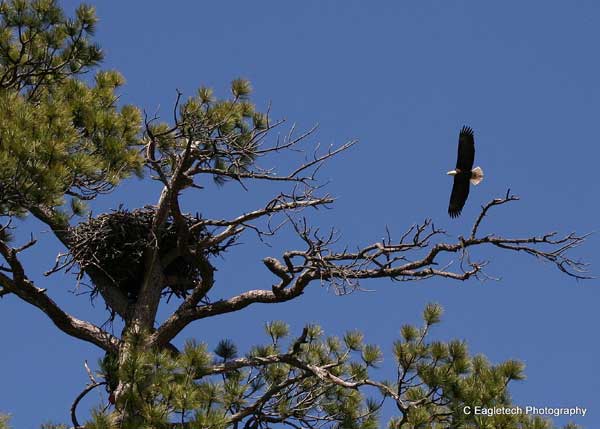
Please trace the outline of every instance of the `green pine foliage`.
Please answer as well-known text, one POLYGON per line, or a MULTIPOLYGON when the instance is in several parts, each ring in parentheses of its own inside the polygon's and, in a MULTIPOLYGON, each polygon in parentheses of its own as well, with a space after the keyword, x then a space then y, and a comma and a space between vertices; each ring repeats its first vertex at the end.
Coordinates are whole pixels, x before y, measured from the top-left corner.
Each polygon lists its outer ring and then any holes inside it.
POLYGON ((3 414, 0 413, 0 429, 10 429, 10 427, 9 423, 10 417, 9 415, 3 414))
POLYGON ((198 167, 214 173, 214 180, 220 184, 247 171, 256 158, 257 142, 270 125, 267 115, 257 111, 249 99, 252 89, 248 80, 236 79, 231 83, 231 98, 217 99, 209 88, 199 88, 197 95, 178 105, 176 124, 170 125, 148 121, 145 136, 141 132, 141 115, 136 107, 128 105, 119 107, 116 91, 125 81, 117 71, 98 71, 92 82, 84 73, 97 68, 102 59, 101 49, 91 41, 97 21, 93 7, 83 5, 77 8, 74 18, 67 18, 55 0, 10 0, 0 4, 0 215, 22 215, 33 207, 57 208, 69 203, 62 211, 56 210, 57 222, 64 223, 68 221, 67 211, 79 216, 85 212, 84 202, 112 189, 124 178, 131 174, 142 175, 144 166, 140 137, 152 140, 158 150, 161 166, 167 173, 177 154, 192 142, 190 162, 198 160, 198 167))
POLYGON ((257 111, 255 106, 250 100, 252 89, 250 83, 246 80, 239 78, 231 82, 231 98, 216 99, 211 88, 202 87, 197 91, 197 95, 188 99, 179 105, 175 124, 148 122, 145 138, 153 143, 151 158, 157 161, 167 176, 173 174, 177 154, 187 150, 190 154, 190 166, 194 163, 197 170, 212 174, 216 184, 223 184, 228 179, 239 179, 240 174, 247 173, 256 160, 259 141, 270 126, 268 115, 257 111))
POLYGON ((95 412, 87 428, 139 427, 168 428, 170 423, 181 422, 189 428, 224 428, 241 425, 245 427, 269 427, 273 423, 288 424, 293 427, 366 428, 381 428, 380 414, 383 405, 398 399, 404 408, 386 424, 391 429, 444 428, 469 429, 497 428, 514 429, 552 429, 551 421, 520 415, 476 416, 464 413, 464 406, 500 407, 512 405, 507 388, 510 383, 524 378, 522 362, 510 360, 494 365, 481 355, 471 355, 463 341, 453 340, 446 342, 429 339, 430 329, 441 321, 442 308, 437 304, 431 304, 423 311, 423 326, 406 325, 401 328, 400 337, 393 345, 392 359, 397 367, 397 374, 393 379, 371 383, 384 357, 379 346, 365 343, 362 334, 356 331, 347 332, 342 338, 325 336, 320 327, 309 325, 298 339, 291 337, 289 325, 280 321, 269 322, 264 327, 268 339, 264 344, 254 346, 244 357, 238 357, 238 349, 231 340, 222 340, 211 353, 207 345, 191 341, 187 342, 181 354, 175 356, 166 351, 149 351, 143 347, 144 335, 130 336, 128 340, 134 349, 120 369, 111 358, 105 358, 101 365, 110 390, 116 386, 110 375, 112 371, 119 371, 118 376, 128 387, 116 406, 128 409, 128 420, 117 425, 116 415, 109 410, 95 412), (316 368, 321 368, 329 374, 319 376, 316 368))
MULTIPOLYGON (((124 82, 123 78, 115 71, 99 71, 92 82, 87 82, 82 74, 96 67, 102 59, 101 49, 90 41, 96 22, 94 8, 81 5, 72 19, 65 17, 55 0, 28 1, 15 0, 3 2, 0 8, 0 214, 21 213, 33 206, 57 207, 65 204, 65 195, 71 195, 77 200, 86 200, 111 189, 123 178, 132 173, 142 174, 142 161, 136 148, 140 129, 140 115, 138 109, 132 106, 118 107, 116 91, 124 82)), ((82 203, 77 201, 72 204, 73 213, 82 213, 82 203)))

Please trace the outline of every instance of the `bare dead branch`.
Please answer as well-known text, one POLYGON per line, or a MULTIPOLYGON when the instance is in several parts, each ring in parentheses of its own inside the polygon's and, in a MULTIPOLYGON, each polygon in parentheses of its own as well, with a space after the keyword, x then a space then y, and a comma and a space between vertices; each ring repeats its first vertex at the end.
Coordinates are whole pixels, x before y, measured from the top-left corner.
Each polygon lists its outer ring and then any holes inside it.
MULTIPOLYGON (((353 251, 333 251, 332 246, 338 240, 334 230, 324 234, 310 228, 305 219, 293 222, 294 228, 300 238, 306 245, 306 249, 285 252, 281 261, 272 257, 264 258, 263 263, 281 281, 268 290, 251 290, 231 298, 196 307, 187 307, 173 314, 156 332, 152 340, 156 344, 165 344, 192 321, 239 310, 255 303, 275 303, 288 301, 299 296, 312 281, 319 280, 332 286, 337 293, 344 294, 357 289, 359 280, 379 278, 389 278, 396 281, 415 281, 438 277, 464 281, 473 277, 490 278, 483 270, 487 261, 474 262, 469 259, 466 249, 486 245, 505 250, 521 251, 553 264, 561 271, 570 276, 579 279, 586 278, 586 264, 570 257, 567 252, 584 242, 588 235, 580 236, 572 233, 558 238, 555 233, 521 238, 513 238, 490 235, 476 237, 478 227, 490 208, 519 199, 508 194, 506 198, 493 200, 483 207, 472 229, 476 233, 467 239, 461 237, 454 243, 442 242, 432 243, 433 239, 445 234, 443 230, 436 228, 430 220, 412 227, 395 242, 388 238, 353 251), (453 261, 440 261, 443 254, 456 254, 460 258, 462 270, 458 271, 449 270, 453 261)), ((229 225, 227 230, 248 217, 264 215, 267 211, 261 210, 230 221, 222 221, 221 225, 229 225)))
POLYGON ((96 383, 97 381, 94 376, 94 375, 88 365, 87 360, 84 361, 84 366, 89 378, 91 383, 96 383))
POLYGON ((314 158, 310 161, 302 165, 295 170, 289 174, 289 177, 296 177, 302 172, 308 169, 313 166, 322 164, 323 162, 348 149, 356 144, 357 142, 356 140, 352 140, 335 149, 332 150, 332 147, 329 148, 326 154, 319 156, 315 152, 314 158))
POLYGON ((264 208, 253 211, 237 217, 231 220, 214 220, 208 219, 199 221, 196 225, 192 226, 192 229, 203 226, 237 226, 253 220, 279 212, 292 210, 329 204, 333 202, 333 198, 327 196, 319 198, 309 199, 302 199, 305 197, 294 197, 291 201, 287 201, 287 196, 283 194, 278 197, 267 204, 264 208))
POLYGON ((481 222, 486 215, 489 209, 494 206, 502 205, 509 202, 514 201, 518 201, 519 197, 510 194, 510 189, 508 189, 505 198, 498 198, 493 200, 489 202, 484 206, 482 206, 482 209, 475 221, 472 228, 470 238, 474 239, 478 231, 479 226, 481 222))
MULTIPOLYGON (((331 158, 355 145, 358 141, 350 141, 335 149, 329 148, 325 154, 321 155, 314 154, 313 158, 307 161, 286 175, 279 175, 270 170, 264 171, 257 167, 255 171, 244 171, 237 168, 235 164, 227 169, 221 169, 206 165, 201 163, 187 170, 186 173, 190 176, 201 174, 210 174, 227 177, 238 180, 243 179, 262 180, 280 182, 293 182, 302 183, 306 185, 316 180, 315 175, 321 165, 331 158), (312 173, 305 175, 300 174, 312 169, 312 173)), ((300 142, 299 139, 292 144, 285 144, 280 147, 276 147, 278 152, 283 147, 288 148, 300 142)), ((236 153, 221 153, 220 156, 233 157, 236 153)), ((309 136, 313 131, 309 131, 298 138, 302 139, 309 136)), ((270 149, 263 153, 273 152, 276 149, 270 149)))

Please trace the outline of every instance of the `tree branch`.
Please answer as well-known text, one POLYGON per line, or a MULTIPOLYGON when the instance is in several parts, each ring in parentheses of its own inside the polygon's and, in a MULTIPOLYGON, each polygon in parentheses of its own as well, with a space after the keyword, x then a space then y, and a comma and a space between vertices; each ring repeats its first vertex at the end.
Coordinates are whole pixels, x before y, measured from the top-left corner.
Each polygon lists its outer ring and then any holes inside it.
POLYGON ((104 381, 102 382, 92 382, 77 396, 72 404, 70 411, 71 419, 74 426, 73 429, 85 429, 85 426, 80 425, 76 416, 76 410, 79 403, 88 393, 97 387, 108 384, 104 381))
POLYGON ((253 356, 235 359, 203 369, 199 377, 203 377, 209 375, 224 374, 244 368, 256 368, 280 363, 284 363, 303 372, 300 376, 290 378, 282 383, 273 386, 266 391, 262 397, 251 406, 231 416, 232 422, 241 420, 254 412, 275 394, 284 388, 308 377, 313 376, 326 383, 332 384, 349 389, 357 390, 364 386, 374 387, 380 390, 384 395, 392 398, 400 410, 406 411, 409 405, 399 394, 383 383, 368 379, 353 381, 345 380, 331 373, 330 368, 338 366, 342 362, 336 362, 323 365, 317 365, 305 362, 298 356, 301 348, 296 345, 306 342, 307 329, 305 328, 301 337, 296 340, 290 352, 282 354, 275 354, 267 356, 253 356))
MULTIPOLYGON (((336 292, 342 294, 356 290, 361 279, 388 278, 398 281, 414 281, 437 277, 442 277, 462 281, 482 275, 487 262, 470 262, 467 249, 483 245, 489 245, 505 250, 522 251, 554 264, 563 272, 578 279, 589 278, 584 274, 586 265, 569 257, 567 252, 585 241, 587 235, 580 236, 572 234, 557 238, 555 233, 521 238, 509 238, 490 235, 479 237, 475 235, 482 219, 491 207, 519 199, 508 194, 506 198, 493 200, 485 206, 473 225, 471 237, 467 239, 460 237, 456 243, 431 243, 432 239, 443 234, 443 230, 437 229, 430 220, 412 227, 395 243, 389 238, 351 252, 347 250, 336 252, 329 248, 337 239, 335 231, 323 236, 309 228, 306 223, 294 222, 294 229, 307 246, 306 250, 287 251, 283 256, 284 264, 272 256, 264 260, 265 266, 282 280, 270 290, 252 290, 233 297, 197 307, 188 305, 181 307, 166 320, 153 335, 152 344, 165 345, 192 321, 240 310, 254 303, 276 303, 288 301, 301 295, 306 287, 316 279, 334 286, 336 292), (461 262, 469 266, 459 271, 450 270, 453 261, 439 262, 441 254, 458 254, 461 262), (428 249, 423 256, 415 258, 412 253, 428 249)), ((249 217, 266 214, 265 209, 222 223, 230 228, 249 217)))
POLYGON ((474 239, 478 231, 479 226, 481 222, 486 215, 489 209, 492 207, 500 205, 513 201, 518 201, 519 197, 510 194, 510 189, 508 189, 505 198, 497 198, 489 202, 484 206, 482 206, 482 209, 475 221, 472 228, 470 238, 474 239))
POLYGON ((17 257, 17 250, 9 247, 2 241, 0 241, 0 253, 8 263, 12 271, 13 279, 0 272, 0 285, 4 289, 16 295, 23 300, 36 307, 46 314, 59 329, 71 336, 78 338, 96 345, 106 351, 115 351, 119 344, 119 340, 113 336, 96 326, 90 323, 76 318, 63 311, 52 299, 47 296, 45 289, 41 289, 35 286, 32 281, 27 278, 22 265, 17 257))
POLYGON ((172 339, 192 321, 240 310, 254 303, 274 303, 288 301, 302 294, 304 289, 308 284, 310 280, 310 276, 306 275, 297 281, 293 288, 289 288, 277 295, 271 291, 265 290, 251 290, 226 300, 222 300, 209 304, 198 307, 181 307, 168 318, 150 337, 150 343, 159 347, 162 347, 172 339))
POLYGON ((237 226, 253 220, 279 212, 310 207, 315 207, 332 203, 334 201, 333 198, 327 196, 319 198, 312 198, 306 199, 298 197, 294 197, 290 202, 285 200, 290 197, 282 194, 270 202, 263 208, 241 215, 231 220, 213 220, 209 219, 201 220, 190 228, 193 230, 203 226, 237 226))
POLYGON ((271 387, 264 392, 264 394, 251 405, 246 407, 230 416, 228 424, 234 424, 253 414, 257 413, 270 399, 283 390, 311 376, 307 373, 288 379, 280 383, 272 385, 271 387))

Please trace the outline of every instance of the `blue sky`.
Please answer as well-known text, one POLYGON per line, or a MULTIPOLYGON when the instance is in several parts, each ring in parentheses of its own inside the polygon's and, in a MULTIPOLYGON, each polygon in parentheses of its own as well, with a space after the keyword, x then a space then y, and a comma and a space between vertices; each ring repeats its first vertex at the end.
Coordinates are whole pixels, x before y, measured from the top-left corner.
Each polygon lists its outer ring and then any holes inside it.
MULTIPOLYGON (((332 210, 317 214, 315 224, 337 226, 345 244, 366 244, 381 238, 387 225, 396 234, 429 216, 453 238, 467 232, 481 204, 512 189, 522 200, 496 210, 484 223, 483 231, 517 236, 556 230, 562 232, 599 230, 598 167, 599 152, 597 123, 600 110, 599 3, 591 1, 480 2, 476 1, 371 2, 273 1, 182 2, 171 8, 164 2, 98 2, 99 25, 97 39, 106 53, 105 67, 121 70, 127 80, 120 99, 168 117, 177 88, 190 95, 202 84, 225 96, 230 81, 240 75, 252 81, 258 106, 272 102, 272 115, 304 128, 320 124, 315 142, 338 145, 356 137, 361 143, 330 163, 320 177, 331 182, 326 190, 339 198, 332 210), (485 168, 486 180, 473 191, 461 218, 451 221, 446 213, 451 181, 444 173, 455 165, 457 132, 464 123, 475 128, 477 147, 476 164, 485 168)), ((527 255, 481 251, 473 254, 492 261, 487 271, 501 281, 458 283, 442 279, 401 285, 384 280, 363 283, 364 288, 376 290, 338 298, 315 283, 298 301, 273 306, 257 305, 238 313, 195 323, 177 339, 194 337, 214 347, 220 338, 233 338, 242 351, 264 338, 262 325, 266 320, 285 319, 297 333, 307 321, 320 323, 329 334, 342 335, 346 329, 362 329, 370 342, 379 343, 391 361, 391 345, 403 323, 417 323, 426 302, 440 302, 446 311, 442 324, 432 333, 436 339, 466 339, 473 353, 483 353, 495 362, 514 357, 525 362, 528 380, 512 385, 513 400, 520 405, 588 407, 588 415, 574 420, 588 428, 600 427, 600 373, 597 369, 597 309, 600 298, 599 280, 577 282, 527 255)), ((101 355, 93 346, 71 339, 49 324, 43 315, 12 297, 1 299, 0 409, 12 413, 15 428, 35 428, 44 420, 67 421, 70 403, 87 381, 82 361, 95 362, 101 355)), ((302 246, 286 234, 269 249, 249 233, 226 260, 218 262, 217 293, 224 298, 247 286, 269 288, 272 280, 260 261, 265 256, 279 256, 281 249, 302 246)), ((104 317, 101 302, 90 310, 87 298, 70 293, 72 277, 41 277, 60 249, 40 224, 26 223, 41 241, 26 257, 36 282, 75 315, 101 322, 104 317)), ((217 216, 237 214, 263 205, 274 189, 253 185, 248 192, 231 183, 218 191, 211 189, 186 197, 186 209, 217 216)), ((92 206, 97 213, 122 204, 131 208, 157 201, 156 188, 133 180, 92 206)), ((594 236, 573 254, 587 260, 598 274, 600 241, 594 236)), ((68 11, 75 7, 76 1, 63 1, 68 11)), ((276 166, 284 170, 291 165, 287 159, 276 166)))

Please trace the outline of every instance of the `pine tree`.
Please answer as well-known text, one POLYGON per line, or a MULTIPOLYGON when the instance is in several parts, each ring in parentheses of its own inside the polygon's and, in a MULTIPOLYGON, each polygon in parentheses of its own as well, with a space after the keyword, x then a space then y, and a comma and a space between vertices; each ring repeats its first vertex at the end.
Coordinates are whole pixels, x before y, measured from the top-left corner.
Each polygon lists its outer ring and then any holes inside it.
POLYGON ((9 424, 10 416, 8 415, 0 414, 0 429, 9 429, 9 424))
MULTIPOLYGON (((266 324, 266 341, 241 355, 234 341, 224 340, 211 352, 207 344, 190 340, 180 349, 170 342, 195 320, 235 312, 258 303, 282 303, 299 297, 313 282, 324 282, 340 295, 356 291, 362 279, 385 278, 397 281, 419 281, 437 276, 461 282, 483 275, 485 266, 469 254, 482 246, 532 255, 552 263, 569 276, 583 278, 583 264, 570 258, 567 251, 583 242, 586 236, 546 234, 515 238, 479 234, 480 224, 491 208, 518 200, 510 193, 485 205, 466 237, 449 243, 430 220, 355 251, 337 247, 337 232, 322 233, 300 214, 303 209, 331 206, 335 199, 323 193, 316 174, 330 159, 354 145, 355 141, 312 155, 290 172, 276 172, 277 158, 305 148, 315 129, 296 135, 294 128, 272 143, 272 133, 285 125, 251 103, 252 85, 242 78, 231 81, 230 94, 220 98, 203 86, 191 97, 178 96, 171 123, 141 115, 137 106, 118 106, 116 91, 125 82, 117 72, 99 70, 103 52, 91 41, 97 21, 93 7, 81 5, 69 19, 54 0, 10 0, 0 4, 0 220, 0 256, 0 297, 10 294, 40 310, 64 333, 100 347, 105 353, 96 375, 90 371, 90 383, 74 401, 71 415, 75 428, 265 428, 285 424, 295 427, 379 428, 379 413, 384 403, 392 403, 398 416, 388 423, 389 428, 552 428, 552 423, 525 416, 497 416, 485 419, 464 413, 464 406, 510 406, 509 383, 523 379, 523 364, 511 360, 494 365, 482 356, 471 356, 464 341, 432 342, 427 334, 441 320, 441 307, 431 303, 423 312, 423 326, 404 326, 392 349, 397 371, 390 380, 375 380, 371 374, 384 357, 379 345, 365 343, 361 333, 350 331, 342 337, 326 336, 319 326, 307 326, 299 333, 280 320, 266 324), (37 242, 14 243, 12 230, 26 228, 18 219, 31 215, 47 225, 65 248, 48 274, 68 270, 89 281, 93 288, 92 297, 104 301, 110 321, 119 318, 125 327, 119 337, 67 313, 30 279, 19 255, 37 242), (226 253, 249 230, 260 239, 277 236, 283 219, 303 246, 262 260, 276 280, 270 289, 249 290, 227 299, 210 301, 215 285, 214 259, 226 253), (202 191, 211 181, 222 187, 259 181, 280 187, 275 196, 255 210, 229 219, 212 219, 180 210, 181 194, 202 191), (131 175, 161 183, 162 190, 155 204, 131 210, 121 208, 85 219, 86 203, 102 197, 131 175), (78 401, 97 387, 109 392, 109 404, 100 404, 84 426, 77 419, 78 401), (163 323, 156 326, 157 308, 169 298, 179 306, 163 323), (456 272, 449 269, 443 259, 455 254, 462 262, 456 272)), ((0 418, 0 428, 8 426, 8 418, 0 418)))

